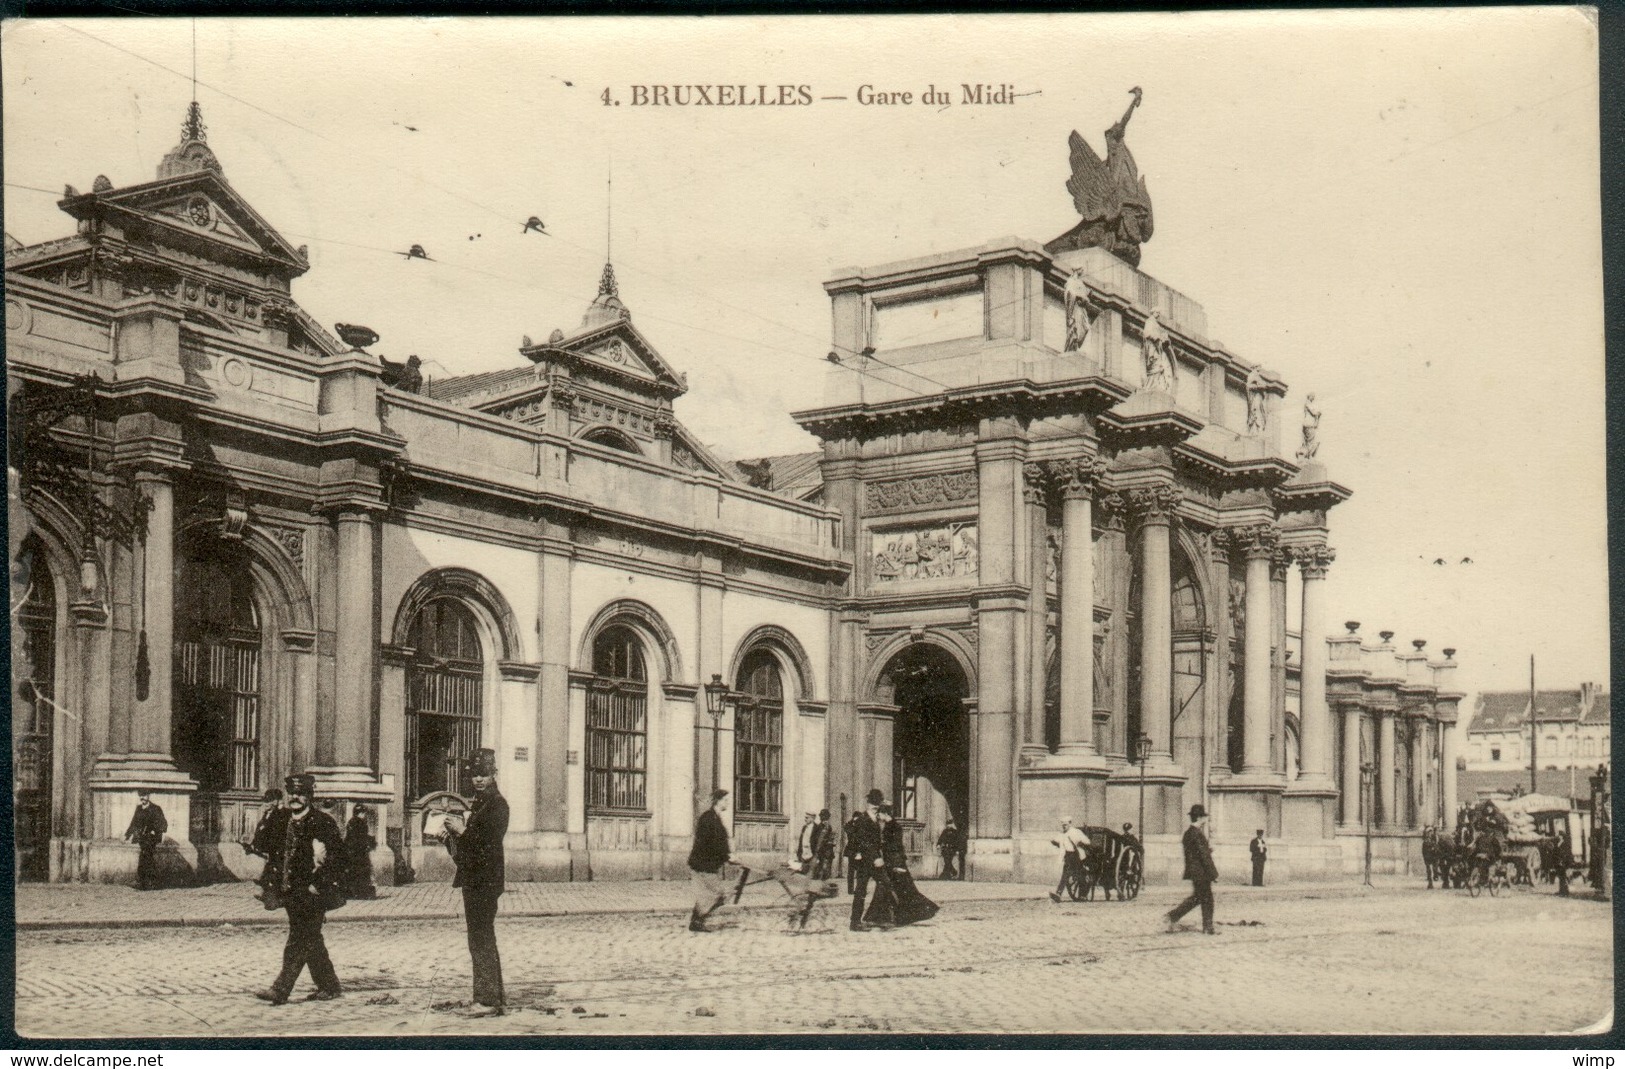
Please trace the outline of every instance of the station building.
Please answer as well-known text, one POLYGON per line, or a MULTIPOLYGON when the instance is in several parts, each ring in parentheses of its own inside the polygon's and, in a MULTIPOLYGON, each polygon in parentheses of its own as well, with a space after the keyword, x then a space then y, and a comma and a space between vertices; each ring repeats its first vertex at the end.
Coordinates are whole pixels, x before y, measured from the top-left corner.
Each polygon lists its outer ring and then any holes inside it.
POLYGON ((724 463, 676 417, 687 386, 624 304, 610 264, 577 327, 522 346, 507 369, 432 381, 375 356, 366 327, 316 324, 292 295, 310 263, 230 187, 195 107, 153 181, 66 193, 71 236, 6 250, 17 845, 25 879, 120 880, 133 875, 137 849, 120 840, 139 792, 151 792, 170 818, 164 861, 176 879, 233 879, 256 867, 238 845, 286 772, 314 772, 323 801, 368 815, 380 882, 447 878, 445 850, 422 839, 424 814, 468 790, 463 759, 491 746, 513 814, 506 855, 516 881, 682 877, 695 815, 715 784, 733 789, 735 853, 768 861, 790 853, 802 812, 828 807, 839 821, 875 785, 895 800, 914 853, 925 857, 949 814, 967 830, 971 879, 1051 879, 1057 821, 1141 826, 1151 881, 1180 878, 1178 836, 1191 803, 1209 808, 1221 867, 1237 875, 1254 829, 1267 829, 1278 869, 1303 878, 1349 871, 1364 813, 1345 799, 1372 756, 1378 813, 1399 857, 1432 807, 1454 808, 1447 770, 1426 771, 1454 716, 1453 663, 1327 635, 1328 513, 1350 492, 1282 444, 1284 382, 1212 341, 1201 306, 1101 248, 1059 250, 1021 238, 843 274, 827 282, 835 323, 825 399, 793 418, 821 441, 818 454, 724 463), (1309 642, 1286 631, 1290 588, 1309 642))

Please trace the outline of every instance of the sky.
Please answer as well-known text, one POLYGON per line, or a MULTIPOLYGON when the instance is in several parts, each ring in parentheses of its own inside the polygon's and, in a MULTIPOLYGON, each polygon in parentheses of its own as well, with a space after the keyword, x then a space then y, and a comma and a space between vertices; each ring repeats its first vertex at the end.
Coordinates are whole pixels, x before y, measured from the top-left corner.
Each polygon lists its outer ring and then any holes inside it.
POLYGON ((1099 150, 1136 85, 1145 91, 1126 138, 1154 200, 1156 227, 1140 268, 1205 306, 1212 339, 1285 377, 1288 443, 1306 391, 1323 411, 1320 460, 1355 496, 1332 512, 1329 617, 1456 650, 1461 690, 1526 688, 1531 654, 1543 689, 1608 678, 1603 339, 1596 25, 1577 10, 1500 8, 1456 11, 883 17, 9 21, 3 28, 5 231, 28 244, 71 232, 55 203, 65 182, 87 191, 98 173, 120 186, 153 179, 195 92, 228 182, 313 263, 293 294, 322 323, 365 323, 383 336, 376 353, 421 356, 432 377, 518 365, 521 339, 576 328, 609 255, 635 325, 690 382, 677 416, 728 457, 816 449, 786 413, 820 403, 831 322, 822 282, 844 269, 969 247, 1010 235, 1045 242, 1073 226, 1066 135, 1076 128, 1099 150), (805 85, 814 103, 794 107, 638 106, 636 85, 805 85), (963 105, 961 84, 1012 85, 1012 104, 963 105), (915 95, 912 104, 859 105, 864 87, 915 95), (919 102, 930 86, 950 93, 947 108, 919 102), (521 233, 530 215, 544 219, 550 236, 521 233), (434 262, 398 255, 418 243, 434 262))

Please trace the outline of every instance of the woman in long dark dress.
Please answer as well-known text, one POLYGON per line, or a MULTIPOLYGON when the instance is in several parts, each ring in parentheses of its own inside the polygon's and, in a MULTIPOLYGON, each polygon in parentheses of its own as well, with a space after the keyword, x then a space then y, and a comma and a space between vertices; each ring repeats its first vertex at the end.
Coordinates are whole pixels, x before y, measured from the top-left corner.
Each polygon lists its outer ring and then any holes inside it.
POLYGON ((882 891, 876 894, 863 918, 868 924, 896 927, 930 919, 940 908, 918 890, 908 869, 901 827, 893 817, 890 805, 881 805, 878 810, 882 834, 882 859, 889 875, 889 893, 882 891))

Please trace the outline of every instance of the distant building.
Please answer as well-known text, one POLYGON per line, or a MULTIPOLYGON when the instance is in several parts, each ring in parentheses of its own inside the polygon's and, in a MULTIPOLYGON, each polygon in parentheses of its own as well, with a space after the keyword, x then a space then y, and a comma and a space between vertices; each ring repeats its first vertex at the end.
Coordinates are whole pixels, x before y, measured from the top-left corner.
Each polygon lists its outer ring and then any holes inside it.
MULTIPOLYGON (((1588 775, 1599 765, 1609 765, 1611 695, 1598 684, 1585 683, 1574 689, 1536 691, 1535 736, 1536 791, 1574 799, 1589 797, 1588 775)), ((1529 790, 1531 757, 1530 699, 1527 691, 1482 692, 1475 702, 1468 726, 1463 768, 1459 777, 1460 798, 1465 801, 1517 786, 1529 790)))

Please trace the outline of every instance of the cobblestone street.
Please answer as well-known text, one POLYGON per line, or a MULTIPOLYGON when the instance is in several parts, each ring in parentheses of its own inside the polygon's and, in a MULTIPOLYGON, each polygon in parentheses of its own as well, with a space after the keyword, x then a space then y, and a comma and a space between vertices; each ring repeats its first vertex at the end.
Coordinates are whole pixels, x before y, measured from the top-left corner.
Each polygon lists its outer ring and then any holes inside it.
MULTIPOLYGON (((1412 885, 1370 889, 1338 885, 1219 890, 1218 936, 1163 933, 1161 915, 1183 889, 1151 888, 1137 902, 1051 905, 1041 888, 925 883, 921 888, 946 904, 934 921, 894 932, 848 933, 845 897, 820 906, 806 932, 792 934, 771 895, 749 890, 745 908, 721 911, 719 932, 697 936, 683 929, 686 884, 578 885, 548 892, 577 903, 551 916, 524 915, 525 890, 506 896, 498 928, 511 1007, 505 1018, 468 1019, 459 1012, 470 991, 464 928, 427 891, 415 892, 418 916, 400 917, 410 901, 360 903, 333 916, 326 938, 346 993, 331 1003, 303 1003, 308 976, 287 1006, 270 1008, 251 997, 274 976, 286 930, 281 925, 232 921, 160 927, 139 921, 39 919, 50 888, 30 888, 31 900, 19 902, 16 1026, 26 1036, 515 1035, 947 1032, 1559 1033, 1595 1026, 1610 1009, 1613 980, 1610 906, 1540 891, 1471 899, 1461 892, 1430 893, 1412 885), (1504 985, 1512 980, 1536 997, 1508 998, 1504 985), (590 896, 596 888, 617 912, 598 912, 590 896)), ((114 889, 151 915, 162 898, 114 889)))

